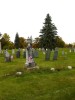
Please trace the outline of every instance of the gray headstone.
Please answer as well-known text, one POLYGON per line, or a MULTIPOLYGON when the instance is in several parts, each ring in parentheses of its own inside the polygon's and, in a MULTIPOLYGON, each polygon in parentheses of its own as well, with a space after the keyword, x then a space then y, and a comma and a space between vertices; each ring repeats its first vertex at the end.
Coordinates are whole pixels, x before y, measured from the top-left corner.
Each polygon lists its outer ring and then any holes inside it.
POLYGON ((54 52, 53 60, 57 60, 58 54, 58 48, 56 48, 54 52))
POLYGON ((71 49, 68 51, 71 52, 71 49))
POLYGON ((72 46, 71 51, 74 52, 74 48, 72 46))
POLYGON ((15 53, 15 50, 13 48, 12 50, 12 55, 16 54, 15 53))
POLYGON ((19 49, 16 53, 16 57, 19 58, 20 58, 20 51, 19 49))
POLYGON ((51 52, 49 48, 47 51, 46 49, 45 58, 46 61, 50 60, 50 56, 51 52))
POLYGON ((26 58, 26 51, 24 51, 23 54, 23 58, 26 58))
POLYGON ((38 56, 38 51, 36 50, 34 50, 33 55, 34 58, 37 58, 38 56))
POLYGON ((5 61, 7 62, 11 62, 11 56, 7 50, 5 52, 5 61))
POLYGON ((62 52, 62 56, 64 56, 65 52, 63 50, 62 52))

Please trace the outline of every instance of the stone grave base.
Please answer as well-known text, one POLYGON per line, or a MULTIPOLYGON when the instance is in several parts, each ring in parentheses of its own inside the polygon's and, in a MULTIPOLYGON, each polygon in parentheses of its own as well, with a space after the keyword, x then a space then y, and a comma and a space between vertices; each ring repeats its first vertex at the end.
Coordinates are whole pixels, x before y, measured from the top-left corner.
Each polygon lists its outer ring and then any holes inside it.
POLYGON ((29 63, 28 66, 26 63, 25 67, 26 65, 26 69, 39 69, 39 68, 34 61, 33 63, 29 63))
POLYGON ((28 67, 25 69, 30 70, 39 69, 39 66, 36 66, 32 67, 28 67))
POLYGON ((9 57, 5 57, 5 61, 7 62, 11 62, 11 56, 9 57))

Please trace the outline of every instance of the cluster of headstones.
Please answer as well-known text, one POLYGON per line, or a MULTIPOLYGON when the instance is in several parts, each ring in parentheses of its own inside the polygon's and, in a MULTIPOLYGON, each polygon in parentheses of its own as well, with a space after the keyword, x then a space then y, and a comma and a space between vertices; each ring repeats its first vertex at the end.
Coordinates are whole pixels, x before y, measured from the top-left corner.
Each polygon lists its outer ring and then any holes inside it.
MULTIPOLYGON (((32 56, 33 58, 37 58, 39 55, 38 50, 37 50, 33 48, 32 51, 32 56)), ((26 50, 23 50, 23 58, 26 58, 26 50)))
MULTIPOLYGON (((15 52, 14 48, 13 50, 12 48, 12 54, 9 53, 8 50, 4 50, 4 57, 6 62, 8 62, 12 61, 14 57, 13 57, 15 54, 16 58, 20 58, 21 55, 21 49, 19 49, 15 52)), ((41 49, 44 55, 45 53, 45 58, 46 62, 47 60, 51 60, 50 59, 51 50, 50 49, 46 49, 46 51, 44 48, 40 49, 39 47, 39 52, 41 49)), ((39 57, 39 55, 38 50, 33 48, 32 51, 32 57, 35 58, 39 57)), ((58 54, 58 48, 55 48, 53 58, 53 60, 57 60, 58 54)), ((23 58, 26 58, 26 50, 24 49, 22 50, 23 52, 23 58)))
MULTIPOLYGON (((46 61, 50 60, 51 50, 50 49, 46 49, 46 51, 43 47, 42 50, 44 55, 45 53, 45 59, 46 61)), ((53 60, 57 60, 58 54, 58 48, 56 47, 54 51, 53 60)), ((39 50, 41 50, 40 48, 39 50)))
MULTIPOLYGON (((12 54, 9 53, 7 49, 5 50, 4 51, 4 57, 6 62, 11 62, 12 61, 14 57, 12 56, 16 56, 16 58, 20 58, 21 54, 21 50, 20 48, 15 52, 14 48, 13 50, 12 48, 12 54)), ((37 56, 39 55, 37 50, 35 49, 34 48, 32 54, 33 58, 39 57, 37 56)), ((26 50, 24 49, 22 50, 23 52, 22 51, 23 54, 23 58, 26 58, 26 50)))
MULTIPOLYGON (((68 52, 65 52, 63 49, 62 51, 62 55, 66 60, 68 52)), ((75 52, 75 48, 73 47, 69 49, 69 51, 70 53, 74 53, 75 52)))
POLYGON ((70 48, 69 52, 75 52, 75 48, 73 47, 71 48, 70 48))
POLYGON ((7 48, 4 52, 4 57, 6 62, 11 62, 13 59, 13 55, 9 55, 11 54, 7 51, 7 48))

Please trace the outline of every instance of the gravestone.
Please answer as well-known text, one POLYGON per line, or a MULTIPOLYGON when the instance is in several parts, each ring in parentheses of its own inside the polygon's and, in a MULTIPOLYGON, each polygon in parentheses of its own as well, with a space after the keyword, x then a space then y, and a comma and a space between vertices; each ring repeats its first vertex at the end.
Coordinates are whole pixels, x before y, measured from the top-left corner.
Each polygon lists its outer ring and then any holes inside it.
POLYGON ((47 49, 45 55, 45 60, 48 61, 50 60, 50 56, 51 52, 50 49, 47 49))
POLYGON ((36 64, 33 58, 33 56, 32 51, 33 53, 32 44, 32 37, 29 38, 29 36, 27 40, 28 45, 26 49, 26 61, 25 66, 26 64, 27 69, 31 69, 37 66, 36 65, 36 64))
POLYGON ((42 49, 43 53, 45 50, 43 47, 42 49))
POLYGON ((53 60, 57 60, 58 54, 58 48, 55 48, 54 55, 53 56, 53 60))
POLYGON ((14 49, 12 49, 12 55, 16 54, 15 53, 14 49))
POLYGON ((31 51, 32 51, 32 56, 34 59, 34 53, 35 49, 33 47, 31 51))
POLYGON ((65 52, 63 50, 62 52, 62 56, 64 56, 65 52))
POLYGON ((41 48, 39 48, 39 51, 41 51, 41 48))
POLYGON ((11 56, 7 50, 5 52, 5 61, 7 62, 11 62, 11 56))
POLYGON ((63 59, 65 59, 66 61, 67 57, 67 52, 62 51, 62 55, 63 59))
POLYGON ((34 50, 33 55, 34 58, 37 58, 38 56, 38 51, 36 50, 34 50))
POLYGON ((42 53, 45 55, 45 52, 42 53))
POLYGON ((22 49, 23 53, 25 50, 26 49, 22 49))
POLYGON ((34 62, 32 53, 32 49, 30 44, 28 44, 26 51, 26 61, 25 65, 29 68, 34 67, 35 66, 35 62, 34 62))
POLYGON ((11 55, 11 61, 13 61, 13 55, 11 55))
POLYGON ((44 55, 45 55, 47 48, 46 51, 43 47, 42 50, 42 51, 44 55))
POLYGON ((74 52, 74 48, 72 46, 71 51, 74 52))
POLYGON ((23 58, 26 58, 26 51, 23 51, 23 58))
POLYGON ((71 49, 68 51, 71 52, 71 49))
POLYGON ((16 57, 19 58, 20 58, 20 51, 19 49, 16 53, 16 57))

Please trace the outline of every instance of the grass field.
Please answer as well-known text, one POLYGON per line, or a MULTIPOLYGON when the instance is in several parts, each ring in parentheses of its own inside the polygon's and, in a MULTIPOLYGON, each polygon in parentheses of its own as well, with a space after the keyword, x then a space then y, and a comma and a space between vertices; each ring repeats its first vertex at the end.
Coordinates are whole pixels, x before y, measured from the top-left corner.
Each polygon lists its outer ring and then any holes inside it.
MULTIPOLYGON (((25 60, 21 55, 21 58, 16 58, 14 55, 14 60, 11 62, 5 62, 2 53, 0 56, 0 100, 75 100, 75 53, 69 52, 69 49, 64 49, 65 52, 67 52, 68 53, 64 55, 66 56, 62 56, 62 49, 59 50, 58 60, 54 61, 52 60, 53 56, 53 52, 52 51, 50 61, 45 61, 45 56, 40 50, 39 53, 39 57, 34 59, 36 60, 35 61, 39 67, 39 69, 30 70, 26 70, 25 65, 25 60), (19 76, 17 75, 16 74, 17 71, 22 71, 23 74, 19 76), (49 69, 52 67, 53 67, 58 70, 56 70, 53 72, 49 69), (72 66, 74 68, 70 70, 66 67, 68 66, 72 66)), ((11 54, 11 51, 10 52, 11 54)))

